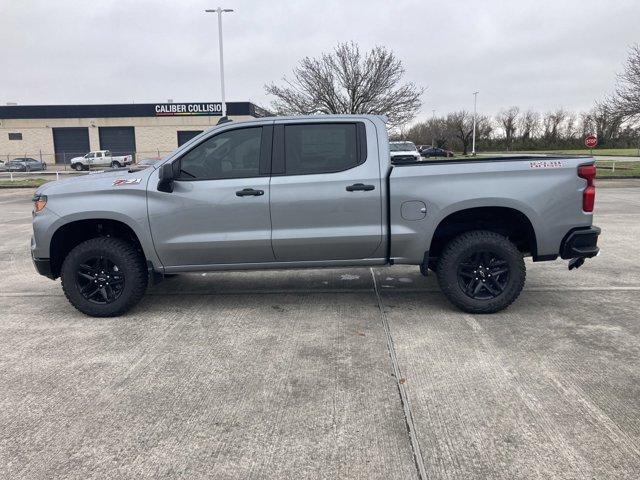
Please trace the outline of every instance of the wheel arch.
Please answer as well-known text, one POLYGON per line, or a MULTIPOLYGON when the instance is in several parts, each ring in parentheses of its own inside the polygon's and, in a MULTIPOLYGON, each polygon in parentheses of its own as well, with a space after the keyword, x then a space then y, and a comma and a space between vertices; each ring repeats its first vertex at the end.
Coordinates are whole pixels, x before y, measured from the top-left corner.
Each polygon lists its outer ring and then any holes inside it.
POLYGON ((121 219, 97 217, 95 218, 81 218, 72 220, 60 225, 57 225, 52 235, 49 245, 49 254, 52 277, 56 278, 60 276, 61 267, 64 260, 71 250, 81 243, 92 238, 104 236, 122 238, 134 244, 147 261, 149 257, 142 243, 140 234, 129 224, 121 219))
POLYGON ((431 238, 428 252, 430 258, 438 258, 444 247, 450 240, 463 233, 473 230, 488 230, 505 236, 512 240, 523 254, 537 257, 537 239, 534 224, 529 216, 521 209, 503 205, 498 206, 492 205, 467 207, 448 212, 438 223, 431 238))

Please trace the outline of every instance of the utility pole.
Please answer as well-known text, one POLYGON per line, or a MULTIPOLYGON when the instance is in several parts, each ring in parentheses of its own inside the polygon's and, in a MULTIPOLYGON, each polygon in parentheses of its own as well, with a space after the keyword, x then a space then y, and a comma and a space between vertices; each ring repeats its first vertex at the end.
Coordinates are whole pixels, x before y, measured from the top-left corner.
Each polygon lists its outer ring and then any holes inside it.
POLYGON ((476 146, 476 134, 477 112, 477 98, 478 90, 473 93, 474 97, 474 105, 473 126, 472 147, 472 156, 476 156, 475 144, 476 146))
POLYGON ((204 12, 211 13, 217 13, 218 15, 219 44, 220 62, 221 93, 222 107, 222 118, 226 117, 227 113, 227 110, 225 98, 224 67, 223 48, 222 18, 222 13, 233 12, 233 9, 223 9, 219 7, 215 9, 208 9, 204 12))

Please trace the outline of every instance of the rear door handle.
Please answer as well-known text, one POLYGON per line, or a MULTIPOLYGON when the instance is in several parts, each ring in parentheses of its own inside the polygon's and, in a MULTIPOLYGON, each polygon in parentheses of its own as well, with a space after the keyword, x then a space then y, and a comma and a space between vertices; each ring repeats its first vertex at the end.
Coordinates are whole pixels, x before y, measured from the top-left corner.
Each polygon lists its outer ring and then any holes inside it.
POLYGON ((357 183, 346 187, 346 190, 350 192, 357 191, 370 191, 375 189, 375 185, 366 185, 361 183, 357 183))
POLYGON ((241 197, 248 196, 261 196, 265 193, 264 192, 263 190, 256 190, 252 188, 246 188, 235 192, 237 196, 241 197))

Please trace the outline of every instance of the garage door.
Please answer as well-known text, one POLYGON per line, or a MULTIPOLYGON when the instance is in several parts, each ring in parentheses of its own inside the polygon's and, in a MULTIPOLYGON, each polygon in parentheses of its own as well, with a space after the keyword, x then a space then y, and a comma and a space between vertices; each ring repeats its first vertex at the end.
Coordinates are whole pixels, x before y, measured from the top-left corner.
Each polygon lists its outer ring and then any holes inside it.
POLYGON ((72 127, 74 128, 52 128, 55 154, 55 161, 57 164, 68 163, 71 158, 85 155, 90 149, 88 128, 72 127))
POLYGON ((100 150, 110 150, 113 155, 125 155, 134 154, 136 150, 135 139, 135 134, 134 127, 99 127, 99 132, 100 150))
POLYGON ((178 131, 177 134, 178 147, 183 145, 185 143, 201 133, 202 133, 202 130, 190 130, 188 131, 178 131))

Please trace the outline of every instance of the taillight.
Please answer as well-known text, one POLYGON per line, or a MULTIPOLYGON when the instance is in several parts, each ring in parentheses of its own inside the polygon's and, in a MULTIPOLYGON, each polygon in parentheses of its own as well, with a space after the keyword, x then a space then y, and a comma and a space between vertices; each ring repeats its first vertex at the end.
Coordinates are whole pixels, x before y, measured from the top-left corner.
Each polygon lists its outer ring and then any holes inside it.
POLYGON ((583 192, 583 211, 588 212, 593 212, 595 200, 595 189, 596 165, 582 165, 578 167, 578 176, 586 180, 588 184, 583 192))

